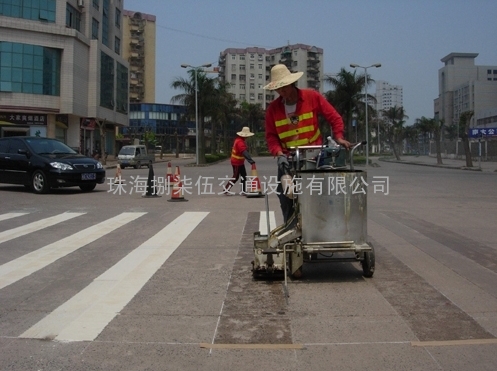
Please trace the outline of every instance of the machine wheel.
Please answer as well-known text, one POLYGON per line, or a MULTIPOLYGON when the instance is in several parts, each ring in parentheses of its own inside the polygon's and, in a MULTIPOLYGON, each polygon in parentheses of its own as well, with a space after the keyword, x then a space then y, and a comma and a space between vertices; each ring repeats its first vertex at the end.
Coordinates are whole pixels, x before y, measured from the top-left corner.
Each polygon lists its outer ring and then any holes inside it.
POLYGON ((364 258, 361 262, 361 263, 363 270, 363 276, 369 278, 373 276, 375 269, 375 257, 374 248, 373 250, 365 252, 364 253, 364 258))
POLYGON ((49 189, 48 180, 44 172, 40 170, 36 170, 33 174, 32 176, 31 187, 34 193, 40 194, 47 193, 48 193, 49 189))
POLYGON ((297 279, 301 279, 303 275, 303 266, 299 267, 292 275, 292 278, 297 279))

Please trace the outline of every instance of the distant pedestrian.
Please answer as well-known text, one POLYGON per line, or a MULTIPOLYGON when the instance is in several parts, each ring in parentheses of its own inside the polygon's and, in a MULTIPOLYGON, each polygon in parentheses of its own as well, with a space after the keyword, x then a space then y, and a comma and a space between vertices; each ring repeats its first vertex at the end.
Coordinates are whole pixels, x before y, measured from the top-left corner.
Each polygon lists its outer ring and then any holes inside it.
POLYGON ((248 151, 248 148, 245 139, 254 135, 248 127, 244 127, 241 131, 236 133, 237 135, 232 148, 231 155, 231 163, 233 170, 233 174, 227 185, 224 188, 223 194, 227 195, 231 195, 235 193, 229 191, 239 179, 242 185, 242 194, 246 192, 245 183, 247 175, 244 163, 246 159, 251 165, 256 163, 251 157, 248 151))

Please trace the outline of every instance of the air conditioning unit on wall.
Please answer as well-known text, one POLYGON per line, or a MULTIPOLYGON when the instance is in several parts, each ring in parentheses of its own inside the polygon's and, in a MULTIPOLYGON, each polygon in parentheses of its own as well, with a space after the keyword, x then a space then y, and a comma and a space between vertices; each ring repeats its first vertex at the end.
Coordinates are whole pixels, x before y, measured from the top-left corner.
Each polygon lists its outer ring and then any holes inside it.
POLYGON ((85 4, 84 5, 84 0, 77 0, 78 7, 80 8, 84 8, 85 4))

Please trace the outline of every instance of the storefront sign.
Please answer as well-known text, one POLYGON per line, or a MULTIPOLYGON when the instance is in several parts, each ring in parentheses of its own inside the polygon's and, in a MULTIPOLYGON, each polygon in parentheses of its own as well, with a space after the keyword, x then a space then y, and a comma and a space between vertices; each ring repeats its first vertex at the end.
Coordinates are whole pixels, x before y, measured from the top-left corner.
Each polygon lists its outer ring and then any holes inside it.
POLYGON ((22 113, 4 112, 0 112, 0 122, 4 122, 16 125, 47 125, 47 115, 43 114, 28 114, 22 113))
POLYGON ((497 128, 471 128, 473 129, 469 129, 469 137, 472 138, 483 138, 488 137, 497 136, 497 128))

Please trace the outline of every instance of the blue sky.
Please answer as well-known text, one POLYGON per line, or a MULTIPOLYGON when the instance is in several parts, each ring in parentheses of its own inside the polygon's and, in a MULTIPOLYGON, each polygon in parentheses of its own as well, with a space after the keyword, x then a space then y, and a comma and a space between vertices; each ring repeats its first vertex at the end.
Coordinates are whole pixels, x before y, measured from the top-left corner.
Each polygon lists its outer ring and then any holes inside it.
MULTIPOLYGON (((422 116, 433 117, 433 101, 438 95, 438 71, 443 65, 440 59, 452 52, 480 53, 476 60, 476 65, 497 65, 497 1, 493 0, 327 0, 253 0, 249 1, 231 0, 124 0, 124 9, 152 14, 157 17, 156 103, 169 103, 172 96, 181 93, 169 87, 176 77, 187 77, 187 70, 180 67, 182 63, 197 65, 212 63, 216 65, 221 51, 231 47, 242 48, 253 46, 273 48, 299 43, 318 46, 324 50, 324 73, 336 73, 343 67, 351 71, 350 62, 365 66, 381 62, 382 68, 367 69, 373 80, 384 80, 394 85, 403 85, 404 107, 410 124, 422 116)), ((375 91, 372 84, 368 92, 375 91)), ((330 90, 332 86, 325 86, 325 90, 330 90)))

